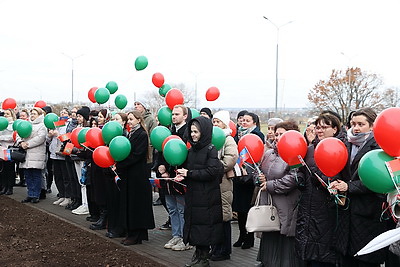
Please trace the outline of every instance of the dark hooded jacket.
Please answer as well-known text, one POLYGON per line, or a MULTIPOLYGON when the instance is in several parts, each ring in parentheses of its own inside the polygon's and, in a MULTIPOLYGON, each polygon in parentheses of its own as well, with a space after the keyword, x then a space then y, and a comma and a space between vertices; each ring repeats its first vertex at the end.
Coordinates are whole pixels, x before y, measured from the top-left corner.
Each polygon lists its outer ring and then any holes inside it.
POLYGON ((217 151, 211 143, 212 137, 212 125, 211 120, 201 116, 193 119, 188 123, 188 130, 195 120, 199 123, 201 136, 198 142, 194 142, 190 134, 188 136, 191 147, 188 153, 186 164, 188 171, 186 179, 187 189, 185 196, 185 209, 184 242, 192 245, 201 246, 206 246, 220 243, 223 235, 223 226, 222 208, 220 188, 220 179, 219 175, 223 170, 223 166, 218 158, 217 151))

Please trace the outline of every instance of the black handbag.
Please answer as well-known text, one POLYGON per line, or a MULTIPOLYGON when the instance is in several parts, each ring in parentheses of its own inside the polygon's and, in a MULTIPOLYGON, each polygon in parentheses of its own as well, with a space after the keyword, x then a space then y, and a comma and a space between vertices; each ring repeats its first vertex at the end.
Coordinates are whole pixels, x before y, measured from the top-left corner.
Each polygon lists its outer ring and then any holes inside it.
POLYGON ((13 146, 9 146, 8 149, 10 153, 11 160, 15 162, 24 162, 26 157, 26 150, 18 146, 12 145, 13 146))

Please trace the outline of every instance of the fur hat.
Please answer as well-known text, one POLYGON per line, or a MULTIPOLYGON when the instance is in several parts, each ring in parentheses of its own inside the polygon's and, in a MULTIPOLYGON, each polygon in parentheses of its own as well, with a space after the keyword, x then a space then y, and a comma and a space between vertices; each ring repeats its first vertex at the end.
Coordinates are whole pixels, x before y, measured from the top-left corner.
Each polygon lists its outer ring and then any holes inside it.
POLYGON ((268 126, 274 126, 279 123, 284 121, 280 118, 270 118, 267 122, 268 126))
POLYGON ((87 122, 89 120, 90 108, 86 106, 82 106, 82 108, 77 111, 77 114, 79 114, 84 117, 87 122))
POLYGON ((213 118, 213 115, 210 109, 206 107, 205 107, 201 109, 200 112, 200 113, 204 112, 205 113, 210 117, 208 118, 213 118))
POLYGON ((229 111, 223 110, 216 112, 213 116, 213 118, 219 119, 221 121, 225 124, 227 128, 231 128, 229 127, 230 117, 229 111))

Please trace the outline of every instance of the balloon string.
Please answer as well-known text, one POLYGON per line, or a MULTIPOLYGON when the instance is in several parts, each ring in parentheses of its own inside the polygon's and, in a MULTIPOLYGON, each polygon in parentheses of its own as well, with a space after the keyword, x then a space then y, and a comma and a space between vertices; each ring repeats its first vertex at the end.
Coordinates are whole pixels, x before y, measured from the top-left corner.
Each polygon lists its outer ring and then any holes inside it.
POLYGON ((174 180, 174 178, 161 178, 155 177, 157 178, 150 178, 150 179, 167 180, 172 181, 176 183, 185 187, 186 187, 188 186, 184 184, 174 180))
POLYGON ((261 172, 262 173, 258 166, 255 162, 252 156, 251 155, 250 151, 248 150, 246 146, 245 147, 245 148, 247 151, 251 160, 252 161, 254 166, 255 166, 255 168, 260 176, 261 172))

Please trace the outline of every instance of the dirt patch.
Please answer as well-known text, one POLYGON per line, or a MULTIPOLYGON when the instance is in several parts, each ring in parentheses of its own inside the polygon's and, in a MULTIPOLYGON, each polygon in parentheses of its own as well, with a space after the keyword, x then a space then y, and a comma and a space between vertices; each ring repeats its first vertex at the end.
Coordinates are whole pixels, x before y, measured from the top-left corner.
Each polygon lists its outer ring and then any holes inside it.
POLYGON ((7 197, 0 196, 0 260, 1 266, 157 266, 164 266, 150 259, 96 235, 34 208, 20 203, 7 197))

